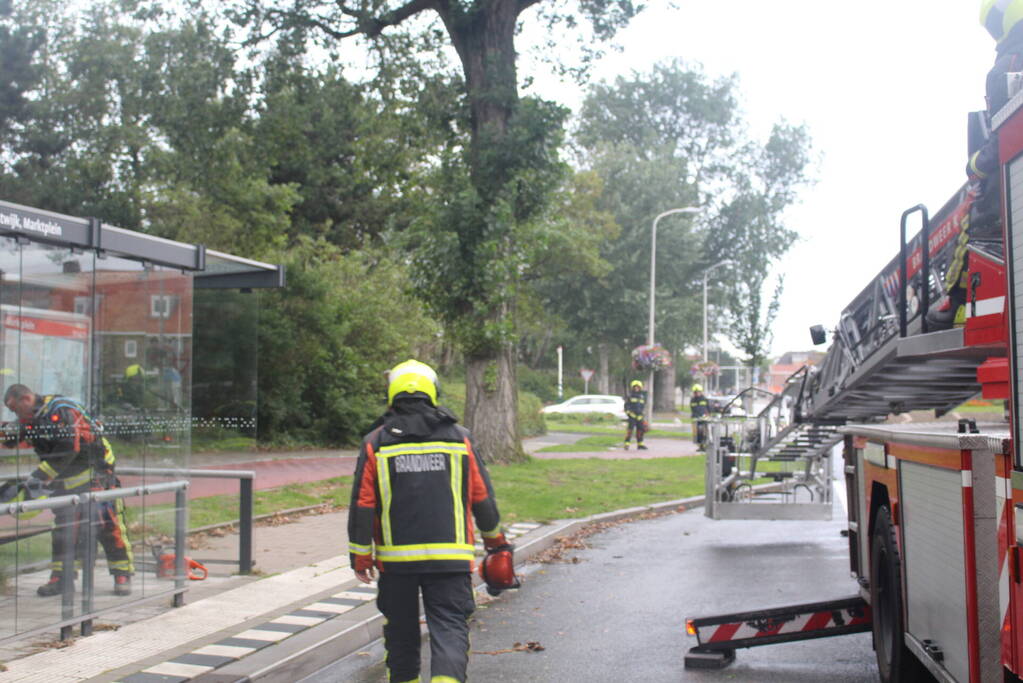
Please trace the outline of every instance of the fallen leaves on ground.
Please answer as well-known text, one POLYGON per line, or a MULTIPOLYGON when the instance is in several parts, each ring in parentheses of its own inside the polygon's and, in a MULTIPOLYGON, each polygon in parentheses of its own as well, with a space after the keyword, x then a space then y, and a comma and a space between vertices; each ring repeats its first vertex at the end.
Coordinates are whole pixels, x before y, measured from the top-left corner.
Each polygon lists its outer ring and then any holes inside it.
POLYGON ((596 522, 584 526, 570 535, 556 537, 552 546, 529 559, 530 562, 547 564, 563 562, 575 564, 581 562, 577 556, 567 556, 570 551, 590 548, 585 540, 590 536, 629 522, 652 519, 684 511, 687 509, 683 504, 678 507, 640 513, 632 516, 616 520, 596 522))
POLYGON ((32 645, 35 647, 42 649, 63 649, 69 647, 75 643, 76 638, 70 638, 66 640, 53 639, 38 641, 32 645))
POLYGON ((488 651, 473 651, 473 654, 484 655, 495 655, 519 652, 535 652, 544 651, 545 649, 538 641, 529 641, 524 644, 517 641, 511 648, 488 651))

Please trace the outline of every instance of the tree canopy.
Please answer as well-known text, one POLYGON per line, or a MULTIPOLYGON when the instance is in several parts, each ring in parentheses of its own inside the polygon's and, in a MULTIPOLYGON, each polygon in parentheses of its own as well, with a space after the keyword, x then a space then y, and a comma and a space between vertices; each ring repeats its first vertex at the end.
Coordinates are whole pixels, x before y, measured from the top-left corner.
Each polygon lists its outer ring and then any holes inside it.
POLYGON ((260 420, 265 438, 351 443, 378 409, 383 370, 413 352, 450 367, 452 344, 465 362, 467 420, 491 461, 520 458, 515 397, 518 362, 540 360, 551 344, 572 342, 571 353, 600 348, 626 362, 628 348, 645 339, 651 219, 669 208, 699 206, 699 216, 667 216, 658 230, 657 337, 676 350, 700 338, 700 281, 707 266, 727 257, 739 264, 715 290, 714 306, 734 336, 762 349, 770 318, 770 305, 756 318, 751 307, 769 270, 794 237, 782 220, 805 180, 810 143, 804 128, 780 122, 765 141, 747 136, 735 77, 713 79, 679 61, 593 86, 579 115, 554 102, 518 95, 514 33, 528 21, 545 22, 586 40, 589 56, 641 9, 625 0, 555 3, 548 0, 447 1, 357 4, 322 1, 194 3, 177 15, 155 1, 98 0, 84 9, 69 0, 0 1, 0 125, 5 142, 0 161, 0 198, 60 212, 95 216, 124 227, 288 265, 290 288, 261 297, 267 311, 261 321, 260 420), (372 68, 341 56, 354 41, 372 60, 372 68), (454 49, 456 68, 444 61, 444 48, 454 49), (284 351, 300 349, 301 369, 284 351))
POLYGON ((750 282, 762 283, 772 267, 794 242, 796 234, 784 226, 783 213, 806 180, 810 140, 804 128, 778 122, 766 142, 750 139, 739 107, 736 77, 709 79, 700 69, 676 60, 655 65, 652 70, 592 86, 582 108, 575 136, 580 163, 601 177, 604 188, 598 207, 614 216, 621 230, 621 238, 603 243, 601 257, 612 266, 609 272, 573 280, 577 286, 567 287, 567 279, 553 277, 548 284, 548 301, 576 334, 594 344, 637 345, 647 336, 652 220, 659 214, 672 208, 699 207, 696 218, 686 215, 668 216, 660 223, 657 236, 656 309, 658 340, 677 350, 698 342, 701 336, 702 280, 705 269, 725 259, 741 265, 722 284, 727 297, 715 297, 716 309, 727 313, 718 329, 750 330, 750 282))

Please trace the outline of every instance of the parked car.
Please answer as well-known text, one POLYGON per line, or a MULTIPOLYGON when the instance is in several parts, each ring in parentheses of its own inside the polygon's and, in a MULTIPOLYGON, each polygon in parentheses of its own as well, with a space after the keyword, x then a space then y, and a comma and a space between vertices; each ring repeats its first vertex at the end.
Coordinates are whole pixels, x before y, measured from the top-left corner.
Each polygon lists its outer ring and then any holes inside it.
POLYGON ((570 398, 564 402, 544 407, 541 412, 545 414, 559 413, 566 414, 592 413, 603 414, 610 414, 619 419, 625 419, 624 400, 621 396, 605 395, 595 395, 585 394, 570 398))

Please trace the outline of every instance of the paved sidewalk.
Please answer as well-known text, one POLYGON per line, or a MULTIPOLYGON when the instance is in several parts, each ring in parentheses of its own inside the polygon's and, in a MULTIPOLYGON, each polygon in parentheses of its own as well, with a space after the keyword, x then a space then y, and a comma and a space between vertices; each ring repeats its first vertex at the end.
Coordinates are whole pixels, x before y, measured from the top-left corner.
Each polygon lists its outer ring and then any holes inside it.
MULTIPOLYGON (((0 681, 32 683, 110 682, 141 683, 188 681, 216 672, 218 681, 243 680, 250 674, 219 673, 221 668, 267 666, 259 659, 260 651, 271 646, 298 643, 318 630, 329 632, 328 641, 345 635, 353 650, 378 638, 379 615, 375 608, 375 587, 359 584, 350 568, 347 554, 337 554, 345 538, 346 511, 321 515, 308 515, 278 526, 258 527, 255 536, 268 545, 265 561, 281 571, 268 576, 234 577, 226 582, 216 582, 188 591, 186 606, 174 609, 158 605, 147 618, 137 619, 138 613, 122 615, 121 623, 99 620, 119 628, 100 631, 60 649, 48 648, 33 652, 31 647, 8 660, 0 681)), ((513 524, 508 535, 522 544, 530 533, 544 535, 544 528, 535 524, 513 524)), ((288 650, 272 655, 276 659, 285 659, 288 650)))

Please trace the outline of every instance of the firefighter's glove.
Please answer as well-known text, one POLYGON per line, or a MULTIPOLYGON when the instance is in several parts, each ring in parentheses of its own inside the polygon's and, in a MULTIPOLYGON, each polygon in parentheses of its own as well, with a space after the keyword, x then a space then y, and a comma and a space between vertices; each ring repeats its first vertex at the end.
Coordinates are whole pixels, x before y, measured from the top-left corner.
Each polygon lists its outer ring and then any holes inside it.
POLYGON ((24 490, 26 495, 25 497, 30 500, 44 497, 46 482, 40 478, 31 475, 21 484, 24 490))
POLYGON ((484 537, 484 546, 486 550, 491 550, 509 545, 504 533, 498 533, 495 537, 489 538, 484 537))

